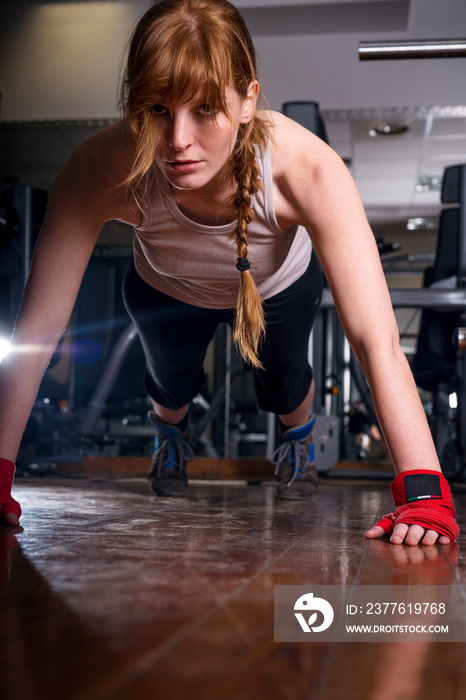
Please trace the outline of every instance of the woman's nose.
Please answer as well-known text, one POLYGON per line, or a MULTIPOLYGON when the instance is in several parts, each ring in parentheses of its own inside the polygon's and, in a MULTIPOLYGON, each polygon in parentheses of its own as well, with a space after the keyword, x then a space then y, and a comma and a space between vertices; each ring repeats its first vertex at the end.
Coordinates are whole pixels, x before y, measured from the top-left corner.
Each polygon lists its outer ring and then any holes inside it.
POLYGON ((189 124, 189 120, 183 116, 179 116, 173 115, 171 123, 171 128, 169 136, 169 144, 177 151, 182 151, 187 149, 192 144, 192 130, 189 124))

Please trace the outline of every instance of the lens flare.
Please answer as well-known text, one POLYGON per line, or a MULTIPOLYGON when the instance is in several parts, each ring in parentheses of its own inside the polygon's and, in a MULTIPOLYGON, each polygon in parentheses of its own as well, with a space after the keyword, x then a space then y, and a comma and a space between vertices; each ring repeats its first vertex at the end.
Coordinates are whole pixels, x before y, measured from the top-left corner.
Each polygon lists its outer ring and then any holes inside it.
POLYGON ((8 353, 10 350, 10 341, 4 338, 0 338, 0 364, 4 358, 8 353))

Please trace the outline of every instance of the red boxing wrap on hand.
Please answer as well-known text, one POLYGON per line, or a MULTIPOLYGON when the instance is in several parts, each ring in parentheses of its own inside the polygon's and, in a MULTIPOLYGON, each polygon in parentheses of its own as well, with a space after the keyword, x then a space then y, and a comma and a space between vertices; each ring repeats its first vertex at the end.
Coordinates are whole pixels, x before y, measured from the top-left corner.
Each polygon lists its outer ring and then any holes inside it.
POLYGON ((453 542, 458 537, 459 529, 455 519, 455 509, 449 485, 442 473, 432 470, 409 470, 399 473, 391 484, 391 490, 396 510, 392 513, 384 516, 376 525, 381 527, 387 535, 391 535, 396 524, 418 525, 428 530, 432 530, 448 538, 453 542))
POLYGON ((13 482, 15 470, 15 467, 14 463, 7 459, 0 458, 0 525, 6 514, 13 513, 19 518, 21 515, 21 509, 20 505, 11 495, 11 490, 13 482))

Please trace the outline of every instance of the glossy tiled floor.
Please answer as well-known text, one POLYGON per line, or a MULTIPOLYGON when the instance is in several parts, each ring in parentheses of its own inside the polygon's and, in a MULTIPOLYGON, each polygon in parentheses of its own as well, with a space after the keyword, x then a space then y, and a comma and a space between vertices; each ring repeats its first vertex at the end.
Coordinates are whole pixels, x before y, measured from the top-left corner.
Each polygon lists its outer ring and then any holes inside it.
MULTIPOLYGON (((187 500, 158 499, 150 494, 144 480, 87 481, 59 480, 17 480, 15 492, 24 509, 23 531, 0 528, 0 697, 4 700, 224 700, 335 700, 339 698, 365 700, 454 700, 466 698, 466 645, 449 643, 311 643, 275 643, 273 639, 273 587, 277 584, 466 584, 466 572, 462 544, 441 548, 392 546, 386 541, 365 542, 361 533, 390 505, 388 482, 369 484, 325 482, 311 503, 276 502, 274 486, 194 482, 187 500)), ((460 523, 466 532, 466 493, 456 497, 460 523)))

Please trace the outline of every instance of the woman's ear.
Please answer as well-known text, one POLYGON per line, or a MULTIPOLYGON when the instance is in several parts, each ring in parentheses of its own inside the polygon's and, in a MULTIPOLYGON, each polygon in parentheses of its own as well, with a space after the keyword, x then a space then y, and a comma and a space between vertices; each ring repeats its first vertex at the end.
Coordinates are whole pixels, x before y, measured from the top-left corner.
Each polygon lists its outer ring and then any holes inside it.
POLYGON ((240 123, 246 123, 250 122, 254 115, 256 108, 257 99, 260 91, 260 86, 258 81, 254 80, 249 84, 247 92, 247 96, 243 103, 240 121, 240 123))

